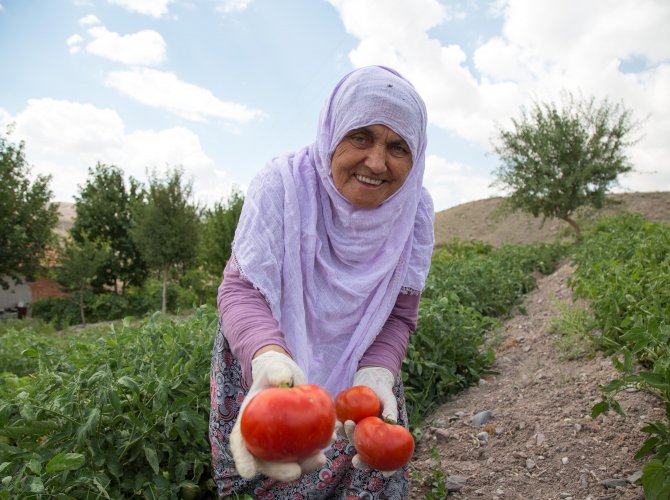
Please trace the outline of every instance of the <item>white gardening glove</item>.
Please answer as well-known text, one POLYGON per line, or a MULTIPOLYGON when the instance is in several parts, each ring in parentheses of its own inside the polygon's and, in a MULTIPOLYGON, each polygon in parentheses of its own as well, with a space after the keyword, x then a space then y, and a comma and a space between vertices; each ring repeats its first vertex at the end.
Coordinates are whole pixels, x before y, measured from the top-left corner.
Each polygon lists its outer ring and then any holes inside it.
POLYGON ((393 386, 396 379, 390 370, 380 367, 366 367, 358 370, 354 376, 353 385, 364 385, 369 387, 375 392, 379 399, 382 407, 382 419, 396 423, 398 419, 398 414, 397 401, 393 391, 393 386))
MULTIPOLYGON (((354 376, 353 385, 364 385, 369 387, 375 392, 379 399, 382 406, 382 418, 387 421, 397 422, 398 418, 398 414, 397 401, 393 393, 393 386, 395 381, 395 377, 388 369, 380 367, 366 367, 358 370, 354 376)), ((353 438, 356 425, 352 420, 347 420, 344 424, 344 431, 352 446, 354 442, 353 438)), ((357 453, 352 460, 352 465, 356 468, 362 470, 371 470, 371 467, 362 460, 357 453)), ((386 478, 392 476, 397 470, 381 471, 386 478)))
POLYGON ((257 394, 264 389, 285 384, 292 386, 305 384, 305 377, 299 366, 289 356, 273 351, 269 351, 258 356, 252 360, 252 384, 242 404, 230 436, 230 447, 238 473, 244 478, 249 479, 254 477, 257 473, 261 473, 271 478, 282 481, 292 481, 298 479, 301 475, 324 465, 326 461, 324 453, 320 451, 299 463, 295 462, 284 463, 267 461, 257 458, 251 454, 247 448, 241 433, 241 417, 247 404, 257 394))

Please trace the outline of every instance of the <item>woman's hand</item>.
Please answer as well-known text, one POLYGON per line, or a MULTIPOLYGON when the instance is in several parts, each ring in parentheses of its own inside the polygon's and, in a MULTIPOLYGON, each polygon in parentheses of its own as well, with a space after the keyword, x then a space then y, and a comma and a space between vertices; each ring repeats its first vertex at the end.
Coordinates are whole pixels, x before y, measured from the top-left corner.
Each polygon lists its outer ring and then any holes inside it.
POLYGON ((393 386, 395 381, 395 377, 388 369, 380 367, 365 367, 358 370, 354 376, 353 385, 364 385, 369 387, 377 394, 382 406, 382 419, 389 421, 397 422, 398 418, 397 400, 393 392, 393 386))
MULTIPOLYGON (((388 369, 380 367, 366 367, 358 370, 354 376, 353 385, 364 385, 371 388, 375 392, 381 403, 382 407, 382 418, 387 421, 397 422, 398 416, 397 401, 392 391, 395 380, 394 376, 388 369)), ((353 420, 348 420, 342 424, 338 423, 339 430, 343 429, 348 440, 353 446, 354 440, 354 433, 356 424, 353 420)), ((361 470, 371 470, 372 468, 361 459, 358 453, 352 459, 352 466, 361 470)), ((395 469, 390 471, 381 471, 385 477, 389 477, 395 473, 395 469)))
POLYGON ((327 460, 323 452, 319 452, 299 463, 295 462, 285 463, 265 461, 257 458, 251 454, 247 448, 241 433, 241 417, 249 401, 259 392, 267 388, 274 387, 284 384, 293 386, 305 383, 305 377, 302 371, 294 361, 287 355, 272 349, 259 350, 252 361, 252 384, 242 404, 236 421, 230 436, 230 447, 238 473, 244 478, 249 479, 260 473, 277 480, 284 481, 292 481, 304 474, 324 465, 327 460))

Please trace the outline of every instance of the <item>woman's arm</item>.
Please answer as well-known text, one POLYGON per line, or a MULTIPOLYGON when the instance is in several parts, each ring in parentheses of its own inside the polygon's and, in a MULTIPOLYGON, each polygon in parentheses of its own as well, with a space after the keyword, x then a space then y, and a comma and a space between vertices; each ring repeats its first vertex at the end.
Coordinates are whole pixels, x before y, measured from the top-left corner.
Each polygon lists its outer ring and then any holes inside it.
POLYGON ((399 373, 406 351, 410 335, 415 331, 418 319, 419 295, 399 294, 392 312, 378 335, 360 360, 358 368, 371 367, 375 366, 386 368, 395 376, 399 373))
POLYGON ((247 384, 251 382, 251 360, 256 356, 268 351, 276 351, 290 356, 284 337, 271 313, 269 306, 260 292, 250 283, 242 278, 231 258, 224 269, 223 280, 218 290, 217 304, 223 332, 235 357, 241 364, 244 380, 247 384))

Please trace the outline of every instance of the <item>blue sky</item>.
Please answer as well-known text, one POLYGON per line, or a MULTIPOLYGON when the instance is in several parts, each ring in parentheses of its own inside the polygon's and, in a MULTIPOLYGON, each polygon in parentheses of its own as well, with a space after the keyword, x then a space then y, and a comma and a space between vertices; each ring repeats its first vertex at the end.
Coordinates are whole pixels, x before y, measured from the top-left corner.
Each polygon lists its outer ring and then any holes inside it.
POLYGON ((665 0, 491 0, 443 1, 425 0, 0 0, 0 57, 4 62, 0 90, 0 127, 11 127, 11 141, 23 140, 33 174, 51 174, 55 201, 72 201, 96 161, 120 166, 129 175, 146 182, 146 171, 181 166, 193 184, 195 201, 209 205, 227 198, 233 186, 243 189, 270 158, 310 143, 314 139, 319 111, 332 86, 352 68, 373 64, 392 65, 413 82, 427 103, 430 124, 425 184, 432 193, 437 210, 500 194, 490 186, 498 160, 491 152, 491 141, 497 126, 504 126, 534 99, 559 101, 562 90, 623 102, 643 122, 639 142, 629 151, 637 172, 622 178, 622 191, 670 191, 670 3, 665 0))

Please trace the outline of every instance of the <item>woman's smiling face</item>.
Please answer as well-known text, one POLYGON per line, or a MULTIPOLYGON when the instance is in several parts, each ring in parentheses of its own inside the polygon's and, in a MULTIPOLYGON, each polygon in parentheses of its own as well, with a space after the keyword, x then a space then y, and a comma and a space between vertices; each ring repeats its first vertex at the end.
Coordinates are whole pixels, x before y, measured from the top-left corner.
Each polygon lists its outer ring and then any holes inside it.
POLYGON ((331 172, 335 187, 351 204, 359 208, 375 208, 385 201, 402 186, 412 167, 412 154, 405 140, 385 125, 376 124, 349 131, 336 147, 331 158, 331 172))

